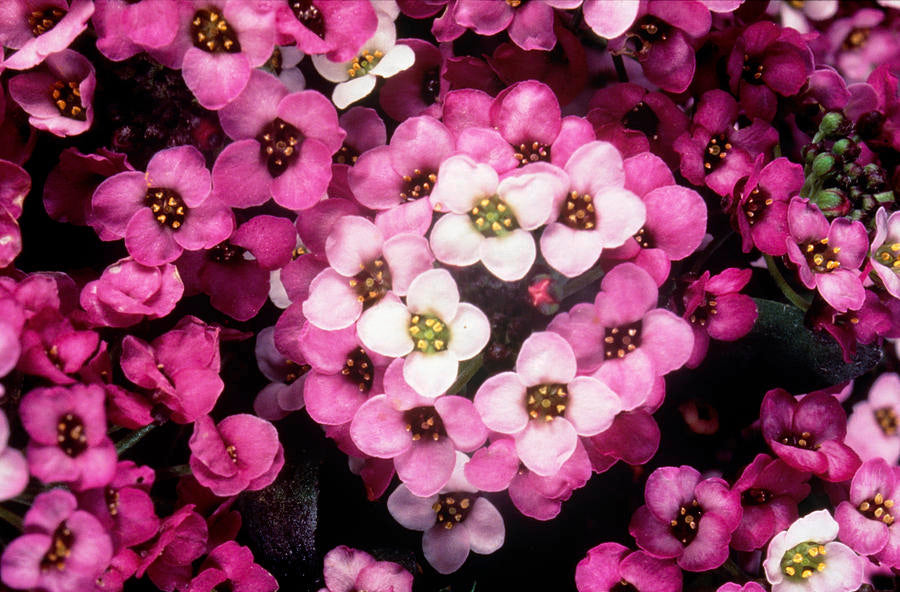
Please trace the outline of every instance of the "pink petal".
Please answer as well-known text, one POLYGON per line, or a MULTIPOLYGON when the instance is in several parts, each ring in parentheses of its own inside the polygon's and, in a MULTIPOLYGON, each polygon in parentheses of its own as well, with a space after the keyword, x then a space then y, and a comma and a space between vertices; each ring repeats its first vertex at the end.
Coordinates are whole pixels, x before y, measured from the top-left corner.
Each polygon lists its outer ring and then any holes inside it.
POLYGON ((447 529, 440 526, 435 526, 425 531, 422 541, 423 553, 427 561, 441 574, 448 574, 456 571, 464 564, 470 549, 469 530, 458 527, 447 529))
POLYGON ((459 214, 467 214, 477 199, 490 196, 496 193, 499 180, 496 171, 488 165, 477 163, 467 156, 457 155, 449 158, 441 164, 438 174, 438 179, 429 198, 436 211, 449 211, 459 214))
POLYGON ((558 417, 549 422, 540 420, 530 421, 525 429, 516 435, 516 449, 522 462, 531 471, 541 476, 550 476, 556 474, 564 463, 574 452, 578 439, 575 429, 570 422, 562 417, 558 417))
POLYGON ((565 339, 556 333, 550 332, 537 332, 528 337, 522 345, 516 361, 516 371, 521 382, 526 386, 557 383, 566 384, 574 379, 577 370, 576 359, 571 347, 565 339))
POLYGON ((350 426, 350 436, 362 452, 378 458, 393 458, 409 449, 413 444, 410 433, 406 429, 407 423, 402 413, 393 408, 385 395, 378 395, 367 401, 358 410, 350 426))
POLYGON ((490 430, 514 435, 527 427, 529 419, 525 404, 526 390, 516 374, 512 372, 503 372, 487 379, 479 388, 474 398, 474 404, 484 423, 490 430))
POLYGON ((615 417, 621 410, 622 406, 618 396, 607 386, 594 378, 586 377, 578 377, 568 384, 568 401, 565 416, 572 424, 578 434, 582 436, 592 436, 604 431, 610 427, 615 417))

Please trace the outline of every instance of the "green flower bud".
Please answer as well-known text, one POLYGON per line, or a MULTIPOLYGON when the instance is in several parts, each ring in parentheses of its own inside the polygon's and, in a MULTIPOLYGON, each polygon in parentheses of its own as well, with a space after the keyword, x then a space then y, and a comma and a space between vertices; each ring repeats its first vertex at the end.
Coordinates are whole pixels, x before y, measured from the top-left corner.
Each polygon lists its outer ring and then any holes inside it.
POLYGON ((844 116, 839 112, 828 112, 823 118, 819 126, 819 131, 824 135, 830 135, 837 131, 844 122, 844 116))
POLYGON ((825 153, 820 153, 814 158, 812 165, 812 171, 815 176, 820 177, 826 177, 832 170, 835 163, 835 159, 831 154, 825 153))

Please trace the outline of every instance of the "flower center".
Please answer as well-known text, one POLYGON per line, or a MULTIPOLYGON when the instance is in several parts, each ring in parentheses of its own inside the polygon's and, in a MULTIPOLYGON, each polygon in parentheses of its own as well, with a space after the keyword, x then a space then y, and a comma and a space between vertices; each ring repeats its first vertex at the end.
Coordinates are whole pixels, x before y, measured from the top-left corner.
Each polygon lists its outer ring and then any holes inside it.
POLYGON ((469 513, 474 502, 472 494, 464 492, 449 492, 451 493, 439 494, 439 500, 431 507, 437 515, 437 523, 442 525, 447 530, 452 529, 454 525, 463 522, 469 513))
POLYGON ((417 407, 409 410, 404 413, 404 418, 406 422, 406 430, 412 433, 412 440, 417 441, 423 438, 427 440, 437 441, 446 436, 442 420, 433 407, 424 406, 426 407, 417 407))
POLYGON ((744 54, 743 58, 742 73, 743 80, 751 84, 758 85, 764 84, 762 77, 765 70, 764 66, 760 62, 758 57, 752 57, 748 54, 744 54))
POLYGON ((276 45, 274 48, 271 56, 261 68, 270 71, 277 76, 280 76, 283 70, 283 56, 279 47, 276 45))
POLYGON ((304 26, 320 38, 325 39, 325 23, 324 18, 320 10, 313 4, 312 0, 288 0, 288 4, 297 19, 304 26))
POLYGON ((256 139, 260 144, 260 155, 265 160, 269 174, 274 178, 280 176, 299 156, 297 145, 301 136, 300 131, 294 126, 276 117, 272 122, 266 125, 256 139))
POLYGON ((818 241, 809 242, 802 245, 803 251, 809 266, 815 273, 829 273, 840 267, 840 262, 835 258, 840 251, 840 247, 828 248, 828 239, 824 238, 818 241))
POLYGON ((65 15, 66 11, 60 8, 53 7, 40 10, 35 10, 27 15, 27 21, 34 37, 37 37, 54 28, 62 19, 65 15))
POLYGON ((433 172, 423 171, 417 168, 413 170, 412 174, 403 176, 404 184, 400 193, 400 197, 405 201, 414 201, 420 198, 429 196, 438 176, 433 172))
POLYGON ((769 196, 768 192, 756 186, 743 200, 741 206, 749 225, 752 226, 758 222, 763 218, 767 207, 773 203, 773 199, 769 196))
POLYGON ((697 307, 690 317, 690 322, 702 326, 706 325, 710 316, 718 315, 717 304, 717 300, 705 300, 702 304, 697 307))
POLYGON ((333 155, 333 163, 338 164, 346 164, 350 165, 355 164, 361 154, 356 149, 344 143, 339 150, 333 155))
POLYGON ((442 320, 436 316, 423 314, 421 315, 415 315, 411 318, 409 332, 415 343, 415 349, 424 353, 434 353, 446 350, 450 337, 450 330, 442 320))
POLYGON ((176 191, 166 188, 150 187, 147 191, 144 201, 147 206, 151 209, 158 223, 162 226, 167 226, 173 230, 176 230, 182 226, 184 222, 187 209, 180 195, 176 191))
POLYGON ((286 365, 286 373, 283 382, 288 385, 292 384, 297 380, 308 372, 312 367, 308 364, 299 364, 291 360, 287 360, 286 365))
POLYGON ((652 235, 644 226, 637 231, 633 237, 642 248, 652 248, 656 245, 652 235))
POLYGON ((506 4, 513 8, 518 8, 523 2, 523 0, 505 0, 506 4))
POLYGON ((51 98, 58 109, 61 115, 75 120, 86 121, 86 115, 82 101, 78 82, 74 81, 65 81, 59 80, 52 85, 50 93, 51 98))
POLYGON ((659 140, 658 128, 660 120, 653 110, 645 103, 641 101, 625 114, 622 119, 622 123, 626 128, 642 132, 649 138, 653 140, 659 140))
POLYGON ((874 259, 884 266, 890 267, 896 272, 900 272, 900 242, 894 242, 894 243, 882 245, 877 251, 874 259))
POLYGON ((581 194, 573 190, 567 196, 559 216, 558 221, 563 224, 576 230, 590 230, 596 227, 596 213, 592 198, 589 194, 581 194))
POLYGON ((892 407, 882 407, 874 411, 874 416, 876 421, 886 436, 895 436, 897 433, 898 422, 897 417, 892 407))
POLYGON ((662 42, 667 40, 671 31, 669 25, 662 21, 650 15, 646 15, 641 19, 631 28, 629 36, 629 44, 631 52, 634 57, 644 57, 648 54, 654 43, 662 42))
POLYGON ((207 251, 207 257, 214 262, 225 265, 238 263, 244 260, 244 254, 247 249, 234 245, 226 240, 213 247, 207 251))
POLYGON ((531 418, 536 419, 543 415, 544 421, 551 422, 554 418, 563 414, 566 408, 566 400, 567 394, 566 385, 557 383, 543 384, 530 387, 526 390, 526 407, 531 418))
POLYGON ((743 506, 754 506, 763 505, 770 501, 774 496, 770 491, 760 488, 751 488, 744 491, 741 495, 741 501, 743 506))
POLYGON ((57 426, 57 442, 60 449, 67 455, 71 457, 75 457, 79 455, 88 448, 84 425, 82 419, 78 416, 71 413, 68 413, 59 418, 57 426))
POLYGON ((371 52, 364 51, 358 56, 353 59, 347 71, 350 78, 354 78, 368 74, 381 60, 384 55, 382 51, 376 50, 371 52))
POLYGON ((845 50, 854 50, 863 46, 867 41, 870 35, 871 29, 866 27, 856 27, 849 32, 842 43, 842 48, 845 50))
POLYGON ((234 464, 237 464, 238 460, 238 456, 236 448, 233 444, 230 444, 225 447, 226 452, 231 459, 234 464))
POLYGON ((895 520, 889 510, 895 505, 893 499, 885 499, 881 493, 877 492, 874 497, 862 502, 858 507, 859 512, 869 519, 881 521, 889 526, 895 520))
POLYGON ((118 512, 120 500, 119 492, 111 487, 107 487, 104 493, 106 505, 111 516, 116 516, 118 512))
POLYGON ((798 581, 811 577, 814 573, 824 571, 825 567, 824 556, 826 552, 825 546, 812 541, 808 541, 800 544, 786 551, 781 561, 781 567, 784 574, 789 578, 798 581))
POLYGON ((726 139, 725 134, 720 134, 710 139, 705 149, 703 158, 704 162, 704 168, 708 171, 714 171, 723 162, 732 146, 726 139))
POLYGON ((191 35, 194 46, 209 53, 237 53, 242 50, 236 33, 219 11, 213 8, 197 10, 191 22, 191 35))
POLYGON ((373 373, 374 371, 372 361, 362 347, 359 347, 348 353, 343 369, 341 370, 341 374, 349 381, 356 384, 360 392, 367 392, 373 387, 373 373))
POLYGON ((54 568, 60 571, 64 570, 66 559, 71 555, 71 548, 74 542, 74 537, 72 532, 68 527, 64 520, 55 530, 52 536, 51 544, 49 549, 42 559, 40 565, 42 572, 54 568))
POLYGON ((355 289, 358 300, 365 309, 380 301, 391 288, 391 277, 390 272, 383 259, 379 258, 362 265, 362 270, 348 281, 350 287, 355 289))
POLYGON ((540 161, 550 162, 550 146, 536 141, 529 143, 522 143, 516 148, 517 150, 514 156, 519 162, 519 166, 523 166, 527 164, 540 161))
POLYGON ((703 513, 702 509, 695 498, 689 505, 684 505, 680 507, 678 516, 670 521, 670 531, 682 544, 687 545, 694 540, 696 536, 699 522, 703 513))
POLYGON ((502 236, 519 227, 512 212, 503 200, 497 195, 481 199, 470 211, 469 216, 475 228, 487 238, 502 236))
POLYGON ((436 102, 439 95, 440 87, 440 83, 439 68, 432 68, 424 73, 421 89, 421 97, 426 105, 430 105, 436 102))
POLYGON ((623 579, 622 579, 613 586, 610 590, 610 592, 639 592, 639 590, 630 583, 623 579))
POLYGON ((811 432, 805 431, 798 435, 796 434, 790 434, 782 436, 779 440, 780 443, 786 445, 803 449, 814 450, 819 447, 813 441, 811 432))
POLYGON ((609 359, 615 357, 622 358, 628 353, 640 346, 642 325, 642 319, 620 327, 606 328, 604 340, 604 352, 605 358, 609 359))

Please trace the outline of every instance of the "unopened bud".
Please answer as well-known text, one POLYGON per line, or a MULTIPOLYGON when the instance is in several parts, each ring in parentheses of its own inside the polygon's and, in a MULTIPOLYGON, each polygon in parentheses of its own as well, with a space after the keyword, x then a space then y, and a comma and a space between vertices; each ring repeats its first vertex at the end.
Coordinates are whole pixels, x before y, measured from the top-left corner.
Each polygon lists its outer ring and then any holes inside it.
POLYGON ((825 216, 832 218, 845 215, 850 209, 850 203, 842 191, 836 188, 830 188, 819 191, 812 197, 812 201, 818 206, 825 216))
POLYGON ((844 122, 844 116, 839 112, 828 112, 823 118, 819 126, 819 130, 822 134, 827 136, 833 134, 838 131, 844 122))
POLYGON ((813 159, 812 167, 813 174, 818 177, 825 177, 831 172, 834 166, 835 159, 831 154, 825 153, 820 153, 813 159))

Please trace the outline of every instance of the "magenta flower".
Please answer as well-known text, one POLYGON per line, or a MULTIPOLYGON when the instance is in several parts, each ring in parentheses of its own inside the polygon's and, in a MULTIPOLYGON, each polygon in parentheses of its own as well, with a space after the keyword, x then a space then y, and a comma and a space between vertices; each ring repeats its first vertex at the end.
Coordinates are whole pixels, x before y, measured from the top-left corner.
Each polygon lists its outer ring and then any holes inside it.
POLYGON ((350 59, 358 53, 364 44, 375 32, 378 22, 372 3, 367 0, 310 0, 292 2, 277 6, 276 12, 276 24, 279 35, 290 37, 296 42, 297 48, 305 54, 325 54, 328 59, 339 61, 350 59))
POLYGON ((490 335, 490 326, 487 318, 481 310, 471 304, 459 302, 459 291, 451 275, 445 269, 433 269, 422 273, 409 284, 405 306, 395 298, 386 298, 363 313, 357 325, 357 333, 362 345, 378 354, 390 357, 404 358, 403 379, 421 395, 432 398, 444 393, 456 379, 459 361, 467 360, 477 355, 486 345, 490 335))
POLYGON ((733 491, 739 494, 743 510, 741 522, 732 535, 731 546, 738 551, 750 551, 764 547, 777 532, 784 530, 798 518, 798 504, 810 494, 810 487, 807 482, 810 476, 808 472, 800 472, 791 468, 783 461, 760 453, 744 470, 734 485, 733 491))
POLYGON ((275 592, 278 588, 277 582, 271 574, 255 563, 252 553, 248 548, 244 547, 233 541, 227 541, 211 550, 201 566, 198 573, 184 590, 188 592, 210 592, 217 590, 219 586, 228 587, 234 592, 275 592))
POLYGON ((190 466, 196 480, 220 497, 235 495, 245 490, 254 491, 262 489, 273 482, 284 463, 284 451, 279 441, 277 431, 270 422, 248 414, 238 414, 227 417, 215 425, 209 416, 197 417, 189 444, 191 451, 190 466))
POLYGON ((625 172, 620 154, 610 143, 594 141, 583 145, 574 152, 565 165, 568 181, 564 197, 556 196, 553 211, 559 212, 557 219, 549 222, 540 239, 541 253, 549 265, 567 277, 575 277, 586 271, 596 263, 604 249, 622 245, 643 226, 646 220, 646 209, 640 199, 625 187, 625 172))
POLYGON ((811 393, 799 401, 783 389, 774 389, 767 392, 763 400, 760 413, 762 434, 773 451, 792 468, 813 473, 827 481, 840 482, 850 478, 860 465, 859 457, 843 442, 846 431, 846 416, 840 404, 832 395, 821 392, 811 393))
POLYGON ((72 50, 64 50, 47 57, 46 61, 36 70, 17 75, 9 80, 9 94, 29 116, 29 123, 37 129, 44 130, 61 137, 81 134, 89 129, 93 121, 93 97, 96 84, 95 70, 92 64, 80 54, 72 50))
POLYGON ((179 11, 177 0, 108 0, 96 3, 92 22, 97 35, 97 48, 107 58, 114 61, 125 60, 145 50, 159 49, 171 44, 179 32, 179 11))
POLYGON ((304 386, 310 367, 302 358, 296 362, 284 356, 275 346, 276 327, 266 327, 257 334, 255 353, 259 369, 266 378, 272 381, 259 392, 254 402, 254 410, 257 415, 269 421, 275 421, 283 418, 293 411, 303 408, 305 404, 304 395, 304 386))
POLYGON ((155 476, 152 467, 138 466, 133 461, 121 461, 117 464, 115 476, 107 486, 83 491, 78 496, 79 507, 92 513, 104 526, 111 536, 116 550, 146 542, 157 534, 160 522, 155 512, 150 492, 155 476))
POLYGON ((146 318, 161 318, 170 313, 181 298, 184 291, 184 285, 174 265, 168 263, 160 266, 145 266, 127 257, 107 267, 99 279, 86 284, 80 295, 80 303, 86 312, 90 321, 98 326, 123 327, 134 325, 146 318))
POLYGON ((310 285, 309 297, 303 304, 303 312, 309 322, 324 330, 344 329, 355 323, 364 309, 368 309, 379 302, 390 292, 404 297, 412 280, 421 273, 431 269, 434 261, 426 239, 416 234, 397 234, 386 239, 377 226, 365 218, 357 216, 344 216, 335 223, 324 247, 330 266, 314 278, 310 285))
POLYGON ((638 14, 640 7, 640 2, 621 2, 613 3, 600 0, 584 0, 582 7, 585 22, 599 36, 612 39, 624 34, 631 26, 638 14))
MULTIPOLYGON (((340 127, 347 132, 342 145, 332 158, 332 177, 328 190, 329 198, 339 197, 353 200, 353 194, 349 186, 348 174, 361 154, 373 148, 387 144, 387 130, 384 122, 375 110, 370 108, 357 106, 349 109, 339 116, 340 127)), ((308 247, 312 249, 311 245, 303 243, 308 247)))
POLYGON ((567 9, 576 8, 581 4, 581 0, 548 0, 544 2, 522 3, 513 3, 497 0, 486 2, 482 0, 457 0, 452 15, 458 25, 472 30, 479 35, 491 36, 508 29, 509 36, 516 45, 525 50, 537 50, 550 51, 556 44, 556 37, 553 29, 554 9, 567 9))
POLYGON ((876 214, 876 229, 869 251, 869 259, 873 270, 889 293, 896 298, 900 298, 900 213, 894 212, 890 214, 882 207, 876 214))
POLYGON ((689 320, 694 334, 694 349, 687 363, 687 367, 697 367, 705 357, 709 346, 710 338, 722 341, 736 341, 748 333, 752 328, 757 318, 757 306, 751 297, 739 293, 751 279, 752 269, 729 268, 714 276, 706 271, 686 288, 683 300, 685 311, 683 318, 689 320))
POLYGON ((17 219, 21 216, 24 200, 31 188, 31 177, 25 170, 15 163, 0 159, 0 205, 0 268, 4 268, 14 261, 21 251, 22 247, 21 233, 17 219))
POLYGON ((211 248, 229 236, 234 226, 233 215, 229 209, 210 196, 210 175, 201 152, 191 146, 181 146, 162 150, 153 156, 147 166, 147 172, 129 171, 112 176, 98 186, 92 199, 92 206, 95 219, 112 237, 125 239, 126 247, 137 262, 152 267, 176 260, 184 250, 198 250, 211 248))
POLYGON ((864 560, 846 545, 835 541, 839 532, 839 525, 826 510, 818 510, 798 519, 787 530, 776 534, 769 546, 763 566, 773 592, 850 592, 862 585, 864 560))
POLYGON ((0 66, 15 70, 25 70, 40 64, 47 56, 65 50, 86 27, 87 23, 94 11, 94 4, 92 0, 11 0, 0 14, 0 45, 18 50, 0 62, 0 66))
POLYGON ((719 587, 715 592, 766 592, 766 590, 763 586, 756 582, 750 581, 743 585, 732 582, 728 582, 719 587))
POLYGON ((379 95, 379 103, 386 114, 394 120, 402 122, 410 118, 421 115, 440 117, 442 110, 442 99, 448 90, 449 82, 444 79, 447 71, 446 57, 442 55, 438 47, 422 39, 408 38, 398 42, 411 48, 415 55, 415 62, 411 67, 385 80, 379 95))
POLYGON ((898 434, 898 418, 900 418, 900 374, 887 372, 877 378, 870 389, 866 399, 856 404, 847 422, 847 433, 845 442, 865 461, 875 458, 882 458, 895 465, 900 458, 900 434, 898 434))
POLYGON ((72 376, 79 372, 98 351, 99 339, 97 332, 76 330, 71 321, 58 312, 59 301, 55 307, 31 318, 22 330, 20 339, 21 353, 18 363, 18 369, 24 373, 44 377, 56 384, 71 384, 76 382, 72 376))
POLYGON ((39 589, 51 592, 62 592, 93 589, 95 580, 111 560, 113 550, 109 535, 97 519, 86 511, 78 510, 75 497, 66 490, 54 489, 36 497, 24 520, 24 534, 8 544, 0 558, 0 579, 5 585, 15 589, 39 589))
POLYGON ((227 146, 218 157, 213 167, 214 194, 231 207, 245 208, 263 204, 271 197, 280 205, 291 210, 302 210, 311 207, 323 197, 331 177, 331 156, 340 149, 345 133, 338 125, 337 114, 330 102, 317 91, 302 91, 291 93, 275 76, 254 69, 246 87, 232 103, 220 111, 219 116, 224 131, 235 141, 227 146))
POLYGON ((889 566, 900 566, 900 527, 894 527, 893 507, 896 499, 900 499, 900 484, 897 471, 882 458, 874 458, 863 463, 856 472, 850 484, 849 499, 840 503, 835 509, 835 518, 840 527, 840 539, 861 555, 874 555, 880 562, 889 566))
POLYGON ((667 310, 655 308, 658 298, 656 283, 648 273, 633 263, 621 263, 608 272, 601 281, 601 289, 593 303, 576 304, 568 313, 559 313, 547 328, 562 335, 570 344, 578 362, 578 370, 585 373, 596 372, 595 376, 602 381, 619 381, 621 376, 629 377, 628 399, 623 408, 630 410, 643 404, 652 389, 655 377, 664 375, 682 366, 689 359, 693 344, 693 334, 688 323, 667 310))
POLYGON ((338 546, 327 553, 324 558, 323 573, 326 589, 319 592, 348 592, 352 590, 365 590, 369 592, 412 592, 413 576, 400 565, 389 561, 378 561, 366 552, 344 546, 338 546))
POLYGON ((516 453, 528 469, 541 476, 554 476, 575 450, 578 436, 593 436, 607 429, 621 408, 621 402, 617 394, 599 380, 585 376, 576 377, 576 357, 570 345, 559 335, 551 332, 539 332, 531 335, 522 345, 516 361, 516 372, 505 372, 492 376, 481 385, 474 398, 475 406, 488 428, 499 433, 513 435, 516 443, 516 453))
POLYGON ((830 224, 818 208, 807 199, 794 197, 788 207, 788 228, 791 236, 785 240, 788 258, 796 265, 801 282, 808 288, 817 290, 827 303, 840 312, 859 309, 865 301, 865 293, 858 270, 868 251, 868 237, 862 222, 837 217, 830 224))
POLYGON ((440 573, 449 574, 460 568, 467 558, 470 550, 479 554, 491 554, 502 546, 505 538, 505 529, 502 517, 492 503, 477 494, 478 490, 469 483, 463 474, 463 467, 469 458, 457 451, 456 467, 450 480, 441 492, 427 497, 414 496, 402 483, 388 498, 387 507, 393 518, 407 529, 424 531, 422 542, 425 559, 440 573))
POLYGON ((0 502, 16 497, 23 492, 28 483, 29 476, 28 466, 24 457, 21 452, 8 446, 8 441, 10 433, 10 427, 4 411, 0 410, 0 502))
POLYGON ((189 504, 181 507, 170 516, 162 521, 158 536, 150 542, 141 546, 139 550, 140 562, 135 573, 136 577, 140 578, 147 574, 154 585, 163 590, 184 589, 189 583, 193 574, 192 563, 206 553, 209 533, 207 524, 201 515, 194 511, 195 505, 189 504))
POLYGON ((699 472, 688 466, 676 467, 662 467, 654 471, 648 478, 645 490, 646 505, 639 507, 632 517, 629 529, 638 546, 651 555, 661 559, 673 558, 681 569, 689 571, 706 571, 720 566, 727 559, 729 550, 728 541, 741 520, 741 506, 738 494, 728 489, 727 483, 720 479, 713 478, 702 480, 699 472))
POLYGON ((76 385, 69 388, 63 387, 38 388, 31 391, 21 400, 20 413, 23 426, 31 438, 26 452, 31 473, 45 483, 65 482, 77 491, 108 485, 116 472, 116 454, 114 446, 106 434, 105 393, 98 385, 76 385))
POLYGON ((682 588, 682 572, 671 560, 658 559, 642 551, 632 551, 617 543, 610 542, 601 544, 589 550, 585 558, 578 563, 575 574, 575 582, 578 592, 610 592, 622 589, 646 590, 656 592, 680 592, 682 588))
MULTIPOLYGON (((656 453, 659 447, 661 435, 660 428, 648 410, 642 408, 631 411, 624 411, 618 414, 608 429, 592 437, 582 439, 594 472, 601 473, 607 470, 620 460, 633 466, 646 464, 656 453)), ((627 380, 621 384, 610 383, 610 387, 623 394, 619 397, 624 401, 629 399, 627 380)), ((653 399, 656 390, 660 390, 657 405, 661 404, 665 389, 663 377, 659 377, 656 382, 660 387, 654 388, 653 399)))

